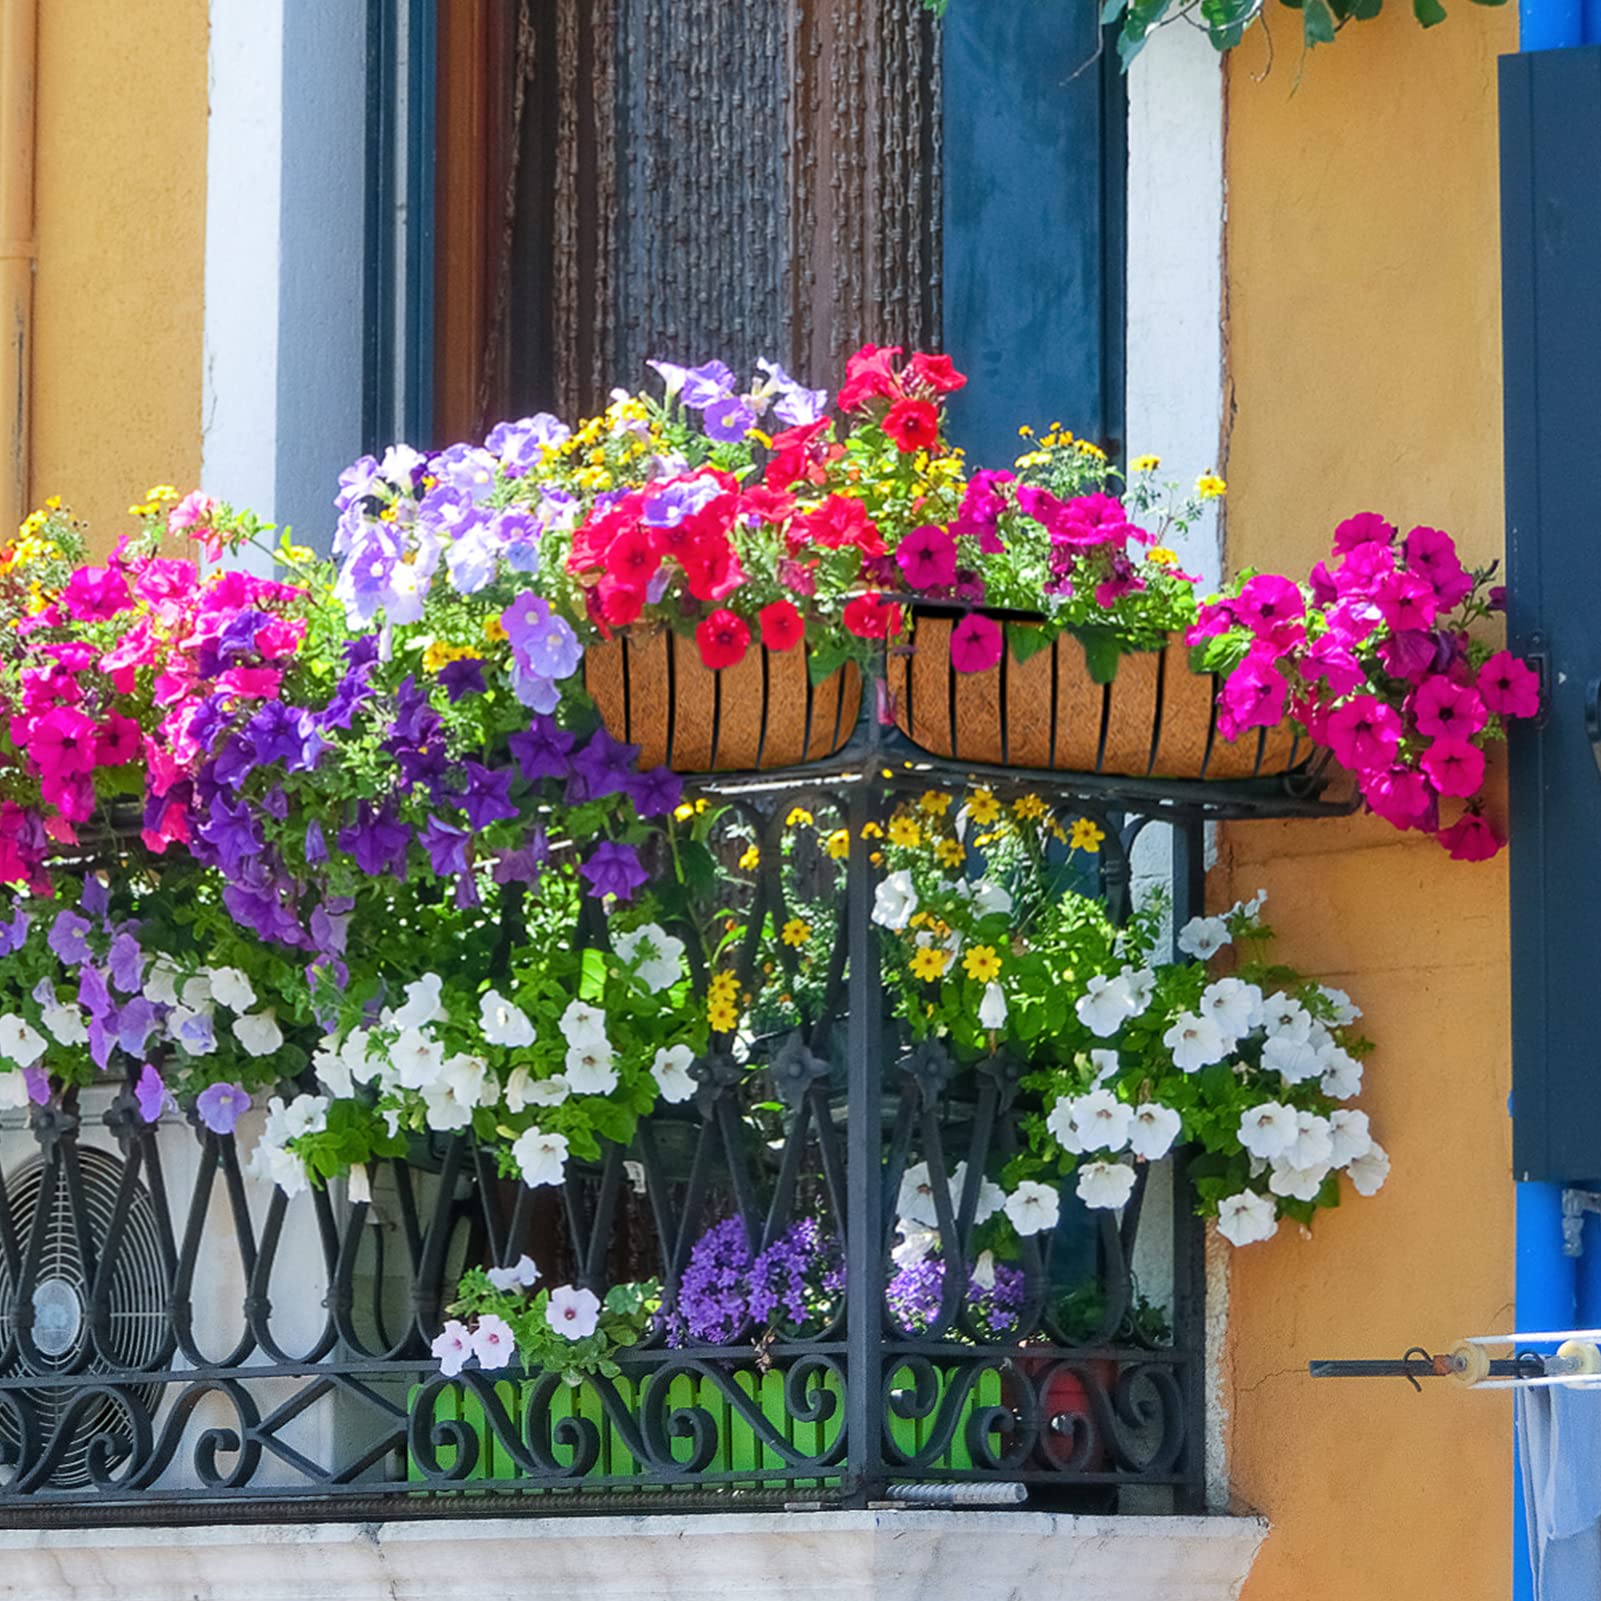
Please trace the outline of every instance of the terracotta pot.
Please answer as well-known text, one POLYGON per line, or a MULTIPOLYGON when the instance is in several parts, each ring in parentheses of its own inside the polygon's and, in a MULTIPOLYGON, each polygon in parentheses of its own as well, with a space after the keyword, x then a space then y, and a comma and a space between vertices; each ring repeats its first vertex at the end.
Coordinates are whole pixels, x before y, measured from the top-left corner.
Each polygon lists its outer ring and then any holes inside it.
POLYGON ((855 728, 861 706, 862 680, 856 665, 847 664, 815 685, 810 682, 805 647, 774 653, 754 642, 739 665, 715 671, 704 666, 694 641, 661 629, 626 633, 587 649, 584 659, 586 685, 609 732, 617 739, 641 746, 641 767, 667 766, 682 773, 769 770, 832 756, 845 745, 855 728))
POLYGON ((1133 777, 1235 779, 1283 774, 1311 755, 1310 745, 1286 723, 1228 742, 1215 729, 1217 677, 1192 673, 1183 639, 1174 636, 1164 649, 1124 655, 1111 685, 1092 681, 1078 640, 1065 633, 1021 663, 1008 647, 996 667, 973 675, 956 672, 948 648, 957 615, 919 611, 912 622, 912 653, 891 654, 886 671, 898 727, 912 742, 931 754, 983 764, 1133 777))

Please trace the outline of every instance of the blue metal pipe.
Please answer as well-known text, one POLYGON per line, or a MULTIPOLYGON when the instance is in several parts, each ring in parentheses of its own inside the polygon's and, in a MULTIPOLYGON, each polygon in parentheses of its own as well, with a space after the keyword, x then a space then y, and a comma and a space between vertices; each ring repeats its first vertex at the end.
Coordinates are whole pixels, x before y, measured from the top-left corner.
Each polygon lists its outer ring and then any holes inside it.
MULTIPOLYGON (((1562 1210, 1563 1186, 1554 1183, 1521 1182, 1516 1185, 1515 1328, 1559 1330, 1585 1325, 1586 1309, 1601 1311, 1601 1231, 1597 1235, 1584 1259, 1567 1256, 1563 1249, 1562 1210), (1586 1264, 1581 1290, 1580 1261, 1586 1264)), ((1514 1444, 1514 1500, 1513 1601, 1533 1601, 1534 1596, 1521 1465, 1514 1444)))
POLYGON ((1525 52, 1578 46, 1586 42, 1585 14, 1592 0, 1519 0, 1520 49, 1525 52))

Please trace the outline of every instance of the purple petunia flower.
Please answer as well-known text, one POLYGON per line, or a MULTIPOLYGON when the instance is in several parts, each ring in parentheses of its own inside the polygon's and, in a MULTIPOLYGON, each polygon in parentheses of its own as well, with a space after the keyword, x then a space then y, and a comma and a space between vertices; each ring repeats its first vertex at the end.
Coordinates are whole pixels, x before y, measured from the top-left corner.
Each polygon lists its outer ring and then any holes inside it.
POLYGON ((251 1098, 240 1086, 229 1083, 214 1083, 203 1090, 195 1100, 195 1109, 205 1127, 214 1134, 225 1135, 232 1134, 239 1119, 251 1106, 251 1098))
POLYGON ((586 746, 572 760, 567 795, 568 802, 597 800, 615 794, 628 792, 637 775, 635 766, 640 747, 620 743, 602 726, 595 732, 586 746))
MULTIPOLYGON (((66 967, 73 967, 85 962, 91 954, 87 938, 90 928, 89 921, 66 909, 57 914, 48 939, 49 948, 66 967)), ((92 878, 85 882, 84 899, 88 898, 88 885, 98 881, 92 878)))
POLYGON ((144 960, 143 953, 134 935, 125 930, 116 935, 109 948, 108 965, 112 982, 124 994, 136 993, 142 986, 144 960))
POLYGON ((637 851, 633 846, 621 842, 605 841, 596 847, 589 859, 580 867, 580 873, 590 884, 590 895, 597 899, 611 894, 620 900, 630 900, 638 889, 647 881, 648 875, 640 863, 637 851))
POLYGON ((341 831, 338 837, 339 847, 352 857, 361 871, 369 876, 380 876, 389 871, 404 878, 406 857, 413 830, 386 809, 376 811, 370 802, 359 803, 357 822, 341 831))
POLYGON ((86 962, 81 968, 79 977, 78 1000, 95 1018, 106 1019, 112 1010, 112 1003, 104 975, 100 970, 86 962))
POLYGON ((508 739, 509 748, 525 779, 532 783, 547 778, 563 779, 567 777, 570 765, 569 756, 575 742, 574 733, 559 726, 551 716, 535 716, 527 730, 514 733, 508 739))
POLYGON ((45 1071, 35 1066, 25 1069, 23 1074, 29 1097, 34 1104, 41 1106, 47 1105, 50 1098, 49 1081, 45 1071))
POLYGON ((237 876, 247 860, 259 853, 262 848, 263 840, 248 802, 242 801, 235 807, 230 807, 220 793, 212 798, 208 819, 197 831, 200 838, 212 847, 223 872, 230 877, 237 876))
POLYGON ((185 1015, 179 1023, 173 1037, 184 1052, 193 1057, 200 1058, 213 1054, 217 1048, 213 1020, 209 1012, 196 1012, 185 1015))
POLYGON ((544 829, 535 827, 525 846, 502 852, 496 861, 493 870, 494 882, 501 885, 516 882, 534 884, 538 882, 543 866, 549 859, 548 843, 544 829))
POLYGON ((322 824, 314 818, 306 826, 304 846, 304 856, 308 865, 316 865, 327 862, 328 854, 322 824))
POLYGON ((420 841, 429 858, 432 871, 438 878, 466 871, 470 833, 466 830, 445 822, 431 815, 419 835, 420 841))
POLYGON ((486 694, 486 685, 483 675, 483 662, 472 658, 461 658, 445 665, 438 674, 438 681, 445 690, 451 704, 455 704, 469 694, 486 694))
POLYGON ((683 785, 681 777, 665 765, 648 770, 630 779, 627 786, 637 812, 643 819, 671 814, 682 801, 683 785))
POLYGON ((84 880, 80 898, 80 905, 83 912, 91 918, 105 917, 109 907, 109 890, 105 881, 96 874, 91 874, 84 880))
POLYGON ((156 1029, 158 1015, 154 1004, 142 996, 136 996, 122 1006, 116 1017, 117 1043, 122 1051, 131 1056, 143 1055, 151 1033, 156 1029))
POLYGON ((19 909, 10 922, 0 922, 0 956, 9 956, 22 948, 26 941, 32 920, 30 914, 19 909))
POLYGON ((509 791, 513 775, 510 769, 492 770, 475 761, 467 760, 462 763, 468 779, 466 790, 460 795, 460 805, 473 829, 482 830, 495 821, 516 818, 519 808, 510 800, 509 791))

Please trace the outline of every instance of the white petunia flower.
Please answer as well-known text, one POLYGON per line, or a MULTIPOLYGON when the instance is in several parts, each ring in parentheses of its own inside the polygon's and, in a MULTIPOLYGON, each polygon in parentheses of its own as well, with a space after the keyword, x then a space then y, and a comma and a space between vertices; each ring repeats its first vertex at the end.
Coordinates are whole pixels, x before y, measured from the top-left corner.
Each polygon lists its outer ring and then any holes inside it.
POLYGON ((237 1017, 232 1022, 231 1031, 244 1050, 253 1057, 268 1056, 279 1050, 284 1042, 284 1036, 276 1021, 274 1011, 270 1008, 261 1012, 237 1017))
POLYGON ((341 1058, 355 1080, 364 1083, 369 1083, 382 1071, 383 1063, 379 1057, 369 1053, 370 1035, 366 1029, 358 1028, 352 1030, 340 1049, 341 1058))
POLYGON ((498 1314, 479 1314, 471 1339, 472 1351, 477 1358, 481 1369, 492 1371, 503 1368, 510 1363, 515 1353, 515 1340, 511 1327, 498 1314))
POLYGON ((48 1047, 45 1040, 20 1014, 8 1014, 0 1018, 0 1055, 24 1069, 33 1066, 48 1047))
POLYGON ((612 1046, 603 1038, 597 1041, 569 1046, 565 1060, 565 1076, 572 1093, 594 1095, 609 1094, 617 1085, 619 1078, 613 1063, 612 1046))
POLYGON ((938 1227, 938 1214, 934 1187, 926 1160, 904 1170, 897 1197, 896 1214, 898 1219, 931 1228, 938 1227))
POLYGON ((992 981, 986 984, 978 1009, 978 1022, 982 1028, 993 1031, 1002 1028, 1007 1021, 1008 1007, 1004 992, 1000 985, 992 981))
POLYGON ((877 885, 872 914, 873 922, 897 932, 904 930, 912 916, 918 909, 919 899, 909 871, 901 870, 890 874, 877 885))
POLYGON ((440 998, 443 980, 438 974, 429 973, 405 986, 406 1001, 392 1013, 388 1020, 391 1026, 402 1031, 422 1028, 435 1021, 441 1014, 440 998))
POLYGON ((1361 1091, 1363 1073, 1362 1064, 1343 1049, 1338 1047, 1324 1054, 1320 1086, 1325 1094, 1334 1100, 1349 1100, 1361 1091))
POLYGON ((568 1152, 568 1142, 565 1136, 530 1127, 514 1142, 511 1153, 525 1185, 534 1187, 562 1184, 568 1152))
POLYGON ((603 1009, 580 1000, 573 1000, 564 1012, 559 1025, 564 1038, 571 1047, 606 1043, 606 1015, 603 1009))
POLYGON ((981 916, 997 914, 1010 914, 1013 909, 1013 897, 1004 887, 987 877, 972 886, 971 898, 974 908, 981 916))
POLYGON ((1103 975, 1092 975, 1085 985, 1085 993, 1076 1000, 1075 1009, 1079 1021, 1095 1035, 1105 1038, 1115 1034, 1124 1022, 1138 1014, 1130 982, 1126 977, 1108 978, 1103 975))
POLYGON ((1277 1158, 1286 1165, 1304 1169, 1328 1164, 1332 1157, 1332 1142, 1330 1124, 1326 1118, 1302 1109, 1296 1116, 1297 1134, 1294 1143, 1277 1158))
POLYGON ((1391 1164, 1388 1152, 1376 1141, 1372 1141, 1363 1155, 1352 1161, 1346 1170, 1354 1187, 1361 1196, 1368 1197, 1374 1195, 1383 1185, 1389 1173, 1391 1164))
POLYGON ((1285 1037, 1303 1041, 1310 1040, 1314 1019, 1298 1000, 1282 992, 1276 992, 1263 1001, 1262 1024, 1269 1037, 1285 1037))
POLYGON ((155 1004, 173 1006, 178 1004, 179 999, 176 986, 179 970, 169 957, 158 954, 145 977, 142 991, 144 998, 155 1004))
POLYGON ((1260 887, 1255 894, 1248 900, 1237 905, 1235 910, 1253 921, 1258 918, 1268 898, 1268 892, 1260 887))
POLYGON ((1198 960, 1208 960, 1232 941, 1224 919, 1220 917, 1194 917, 1187 922, 1179 932, 1177 943, 1181 951, 1198 960))
POLYGON ((200 973, 185 980, 181 987, 180 998, 183 1006, 196 1011, 207 1009, 213 999, 209 977, 206 973, 200 973))
POLYGON ((675 984, 683 975, 682 959, 686 948, 682 940, 669 934, 657 923, 649 923, 622 935, 613 943, 617 954, 627 964, 635 967, 637 979, 652 993, 659 993, 675 984))
POLYGON ((1290 1035, 1276 1035, 1268 1038, 1263 1045, 1261 1064, 1264 1071, 1277 1072, 1287 1083, 1297 1084, 1320 1075, 1325 1065, 1310 1040, 1300 1040, 1290 1035))
POLYGON ((1079 1154, 1083 1149, 1076 1122, 1076 1097, 1064 1096, 1058 1098, 1047 1115, 1046 1122, 1047 1130, 1062 1148, 1070 1154, 1079 1154))
POLYGON ((1200 1014, 1214 1020, 1226 1036, 1236 1039, 1244 1037, 1261 1023, 1263 998, 1259 987, 1235 977, 1226 977, 1209 984, 1203 992, 1199 1005, 1200 1014))
POLYGON ((1277 1208, 1273 1200, 1254 1191, 1247 1190, 1221 1200, 1218 1209, 1218 1230, 1222 1236, 1238 1247, 1271 1239, 1277 1230, 1277 1208))
POLYGON ((354 1095, 354 1080, 334 1035, 327 1035, 319 1042, 313 1052, 312 1065, 319 1083, 335 1098, 348 1099, 354 1095))
POLYGON ((304 1162, 297 1154, 264 1138, 257 1143, 246 1169, 252 1176, 274 1184, 291 1199, 309 1189, 309 1177, 304 1162))
POLYGON ((1026 1236, 1054 1229, 1058 1221, 1060 1203, 1057 1188, 1034 1181, 1022 1181, 1008 1197, 1005 1206, 1006 1215, 1019 1235, 1026 1236))
POLYGON ((901 1240, 891 1251, 891 1258, 897 1268, 902 1269, 918 1265, 939 1247, 939 1234, 934 1230, 903 1219, 897 1224, 901 1240))
POLYGON ((444 1065, 444 1046, 432 1037, 415 1028, 402 1032, 390 1049, 389 1059, 399 1086, 419 1091, 434 1082, 444 1065))
POLYGON ((1134 969, 1125 965, 1117 977, 1124 986, 1129 997, 1130 1017, 1140 1016, 1151 1003, 1155 993, 1156 975, 1151 968, 1134 969))
POLYGON ((1339 1025, 1347 1026, 1358 1020, 1363 1014, 1361 1008, 1355 1004, 1344 990, 1331 986, 1324 985, 1319 986, 1321 995, 1334 1009, 1335 1020, 1339 1025))
POLYGON ((1295 1110, 1280 1103, 1269 1101, 1250 1108, 1242 1114, 1237 1136, 1248 1153, 1263 1160, 1271 1160, 1289 1150, 1299 1134, 1295 1110))
POLYGON ((547 1320, 553 1330, 570 1340, 577 1341, 593 1334, 597 1325, 601 1303, 594 1293, 586 1288, 575 1289, 570 1285, 552 1290, 546 1312, 547 1320))
POLYGON ((1148 1161, 1156 1161, 1167 1155, 1181 1129, 1182 1121, 1178 1111, 1156 1102, 1145 1102, 1133 1108, 1129 1132, 1129 1146, 1134 1155, 1148 1161))
POLYGON ((1275 1162, 1269 1178, 1269 1188, 1276 1195, 1308 1202, 1315 1200, 1331 1168, 1327 1163, 1321 1163, 1308 1167, 1297 1167, 1275 1162))
POLYGON ((370 1175, 366 1164, 353 1163, 346 1176, 346 1192, 348 1201, 353 1204, 370 1204, 372 1200, 372 1191, 370 1175))
POLYGON ((524 1104, 531 1106, 557 1106, 562 1104, 572 1095, 572 1088, 564 1074, 558 1073, 528 1083, 523 1093, 524 1104))
POLYGON ((514 1265, 488 1269, 486 1276, 495 1288, 506 1291, 516 1288, 531 1288, 540 1276, 537 1266, 528 1255, 522 1254, 514 1265))
POLYGON ((503 997, 492 987, 480 999, 481 1029, 484 1040, 490 1045, 515 1049, 533 1044, 536 1037, 534 1026, 526 1014, 517 1005, 503 997))
POLYGON ((1108 1090, 1096 1089, 1079 1098, 1074 1109, 1073 1120, 1083 1151, 1107 1150, 1118 1151, 1127 1143, 1132 1111, 1108 1090))
POLYGON ((1092 1049, 1088 1054, 1090 1062, 1095 1070, 1095 1074, 1091 1088, 1098 1088, 1108 1079, 1118 1072, 1121 1065, 1119 1054, 1115 1049, 1092 1049))
POLYGON ((1186 1012, 1180 1014, 1163 1036, 1163 1042, 1171 1052, 1175 1066, 1182 1072, 1191 1073, 1225 1059, 1230 1047, 1219 1026, 1213 1019, 1186 1012))
POLYGON ((697 1084, 689 1071, 694 1061, 694 1052, 688 1045, 679 1044, 672 1047, 658 1049, 651 1070, 662 1099, 675 1104, 690 1100, 696 1094, 697 1084))
POLYGON ((1132 1193, 1136 1176, 1133 1168, 1125 1163, 1093 1161, 1081 1165, 1078 1171, 1077 1194, 1087 1207, 1094 1209, 1115 1209, 1124 1206, 1132 1193))
POLYGON ((1335 1167, 1344 1168, 1367 1153, 1373 1143, 1367 1112, 1359 1110, 1341 1109, 1329 1113, 1329 1119, 1332 1153, 1330 1159, 1335 1167))
POLYGON ((327 1097, 300 1094, 281 1113, 281 1126, 285 1140, 324 1131, 327 1123, 327 1114, 330 1103, 327 1097))
MULTIPOLYGON (((981 1176, 976 1197, 973 1221, 975 1226, 986 1222, 1004 1208, 1006 1197, 1000 1186, 986 1176, 981 1176)), ((959 1212, 963 1191, 966 1183, 967 1165, 965 1160, 956 1165, 950 1176, 950 1194, 953 1213, 959 1212)))
POLYGON ((70 1004, 59 1004, 43 1008, 42 1019, 45 1030, 59 1043, 66 1046, 73 1046, 85 1043, 88 1037, 82 1011, 78 1006, 70 1004))
POLYGON ((214 1001, 236 1012, 245 1013, 256 1001, 256 993, 247 975, 238 968, 225 966, 207 969, 211 990, 211 996, 214 1001))
POLYGON ((28 1106, 30 1099, 27 1081, 22 1072, 5 1071, 0 1073, 0 1110, 20 1110, 28 1106))

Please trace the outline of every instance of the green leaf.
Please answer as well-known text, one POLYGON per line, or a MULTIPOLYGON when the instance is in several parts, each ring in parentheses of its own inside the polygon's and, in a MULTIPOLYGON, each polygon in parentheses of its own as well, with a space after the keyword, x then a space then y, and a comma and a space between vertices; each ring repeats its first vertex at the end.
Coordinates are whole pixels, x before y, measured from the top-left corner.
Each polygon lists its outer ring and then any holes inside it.
POLYGON ((1087 670, 1093 682, 1104 685, 1114 682, 1123 651, 1121 642, 1116 634, 1103 630, 1086 630, 1078 636, 1084 651, 1087 670))
POLYGON ((1432 27, 1446 20, 1447 13, 1439 0, 1413 0, 1413 9, 1416 20, 1424 28, 1432 27))
POLYGON ((825 680, 849 658, 850 651, 847 643, 836 636, 825 636, 822 640, 810 645, 808 656, 808 675, 811 683, 815 685, 825 680))
POLYGON ((1303 15, 1303 37, 1307 48, 1334 41, 1336 34, 1335 21, 1326 0, 1305 0, 1303 15))
POLYGON ((1018 623, 1014 622, 1006 624, 1006 635, 1008 646, 1014 659, 1020 664, 1025 663, 1053 643, 1054 636, 1050 630, 1040 624, 1018 623))

